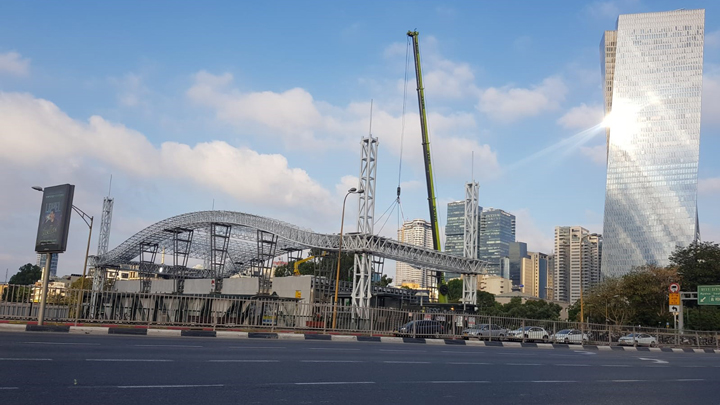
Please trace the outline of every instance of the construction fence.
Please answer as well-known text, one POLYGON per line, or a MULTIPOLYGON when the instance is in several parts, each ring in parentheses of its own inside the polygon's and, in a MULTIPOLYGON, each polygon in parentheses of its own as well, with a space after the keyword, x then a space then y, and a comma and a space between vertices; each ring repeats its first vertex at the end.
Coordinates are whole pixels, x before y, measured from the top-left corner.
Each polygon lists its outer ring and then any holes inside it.
MULTIPOLYGON (((46 322, 144 325, 149 326, 310 332, 323 333, 332 332, 365 335, 400 336, 412 338, 480 339, 490 341, 539 342, 596 345, 616 345, 703 348, 720 348, 717 331, 678 331, 673 329, 620 325, 614 325, 498 317, 457 312, 439 312, 432 309, 402 310, 391 308, 370 308, 360 309, 341 305, 336 308, 332 303, 304 303, 294 299, 274 299, 267 297, 245 297, 212 294, 200 295, 166 294, 62 289, 49 289, 45 315, 46 322)), ((36 319, 39 307, 39 288, 32 286, 7 285, 0 296, 0 320, 32 321, 36 319)))

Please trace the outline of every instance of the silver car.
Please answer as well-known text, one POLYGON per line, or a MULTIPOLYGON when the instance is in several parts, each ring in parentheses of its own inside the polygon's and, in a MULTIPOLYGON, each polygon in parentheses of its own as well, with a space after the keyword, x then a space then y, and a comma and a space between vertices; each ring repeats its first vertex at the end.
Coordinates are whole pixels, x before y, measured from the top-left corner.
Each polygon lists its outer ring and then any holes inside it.
POLYGON ((480 338, 478 339, 496 338, 500 339, 506 337, 508 330, 497 325, 493 324, 477 324, 466 329, 462 331, 462 337, 466 340, 470 338, 480 338))
POLYGON ((571 344, 569 343, 583 344, 589 341, 588 335, 577 329, 565 329, 557 332, 551 339, 553 342, 560 343, 571 344))
POLYGON ((521 340, 524 338, 526 340, 541 341, 546 342, 549 338, 549 334, 544 328, 535 326, 526 326, 526 327, 517 329, 512 331, 508 332, 508 339, 521 340))
POLYGON ((657 339, 649 334, 641 333, 632 333, 622 337, 618 341, 618 345, 622 345, 635 346, 633 345, 642 346, 648 346, 653 347, 657 346, 657 339))

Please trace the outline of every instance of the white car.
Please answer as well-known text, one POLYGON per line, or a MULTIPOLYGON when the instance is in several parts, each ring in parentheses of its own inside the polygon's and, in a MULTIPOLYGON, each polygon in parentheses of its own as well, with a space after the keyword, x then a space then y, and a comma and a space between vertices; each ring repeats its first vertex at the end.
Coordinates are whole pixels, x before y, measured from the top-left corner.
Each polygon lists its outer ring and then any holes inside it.
POLYGON ((577 329, 566 329, 558 331, 552 338, 552 341, 558 343, 563 343, 568 344, 572 343, 583 344, 587 343, 589 340, 588 335, 577 329))
POLYGON ((634 346, 636 341, 637 346, 649 346, 653 347, 657 346, 657 339, 651 335, 642 333, 638 333, 632 334, 632 333, 622 337, 618 341, 618 345, 623 345, 634 346))
POLYGON ((509 332, 507 336, 509 339, 520 340, 524 339, 527 340, 538 341, 542 341, 546 342, 549 338, 549 333, 545 329, 541 327, 531 326, 526 326, 526 327, 517 329, 509 332))

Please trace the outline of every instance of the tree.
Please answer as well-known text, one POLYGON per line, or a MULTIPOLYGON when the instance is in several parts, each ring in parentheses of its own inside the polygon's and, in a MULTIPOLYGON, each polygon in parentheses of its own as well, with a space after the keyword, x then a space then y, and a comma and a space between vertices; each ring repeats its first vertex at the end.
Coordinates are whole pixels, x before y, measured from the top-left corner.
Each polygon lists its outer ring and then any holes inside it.
POLYGON ((628 320, 632 323, 647 326, 656 326, 660 323, 664 324, 673 320, 669 311, 667 297, 668 292, 667 288, 670 283, 679 281, 677 270, 673 267, 660 267, 651 265, 636 268, 622 277, 622 297, 628 302, 630 311, 628 320))
POLYGON ((386 287, 392 283, 393 279, 388 277, 386 274, 383 274, 380 280, 375 282, 374 284, 377 286, 382 287, 386 287))
POLYGON ((715 285, 720 284, 720 246, 712 242, 695 242, 684 248, 678 247, 669 258, 672 265, 677 267, 677 272, 680 277, 682 282, 681 287, 683 291, 692 292, 697 291, 697 285, 715 285))
POLYGON ((450 280, 447 284, 448 288, 448 293, 447 297, 448 299, 448 303, 453 303, 460 302, 463 294, 463 280, 458 278, 459 279, 454 279, 450 280))
POLYGON ((494 295, 488 292, 484 291, 477 290, 477 296, 476 301, 478 308, 478 313, 485 313, 486 311, 490 311, 494 309, 496 303, 494 295))
POLYGON ((9 284, 22 285, 30 285, 34 284, 42 278, 42 269, 38 266, 28 263, 19 268, 19 271, 10 278, 9 284))

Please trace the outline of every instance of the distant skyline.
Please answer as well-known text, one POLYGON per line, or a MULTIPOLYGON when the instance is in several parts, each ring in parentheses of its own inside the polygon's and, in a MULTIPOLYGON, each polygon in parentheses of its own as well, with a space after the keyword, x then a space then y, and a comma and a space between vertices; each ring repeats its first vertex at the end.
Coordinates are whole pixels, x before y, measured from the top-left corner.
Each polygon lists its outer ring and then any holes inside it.
MULTIPOLYGON (((110 249, 150 224, 174 215, 213 207, 271 217, 320 232, 338 233, 343 193, 357 184, 361 137, 368 134, 371 99, 373 103, 372 134, 379 138, 379 147, 375 217, 379 218, 395 198, 399 178, 404 219, 428 218, 413 71, 408 72, 407 98, 403 101, 407 30, 419 30, 440 222, 445 227, 447 203, 464 198, 464 184, 474 176, 480 185, 479 206, 500 208, 517 216, 517 240, 527 242, 529 251, 552 252, 554 227, 581 225, 593 232, 602 233, 605 181, 605 132, 600 126, 604 104, 598 47, 603 31, 614 28, 618 14, 675 10, 678 2, 633 0, 566 2, 387 2, 339 3, 330 1, 253 3, 220 1, 197 4, 178 2, 0 2, 0 189, 0 267, 14 273, 22 264, 35 262, 34 241, 40 199, 30 187, 75 183, 75 204, 99 221, 103 199, 113 175, 112 195, 115 199, 110 249)), ((698 210, 703 239, 720 241, 720 163, 714 158, 720 151, 720 8, 717 2, 687 0, 682 7, 706 9, 698 210)), ((58 275, 81 273, 88 228, 78 217, 72 217, 68 250, 59 260, 58 275)), ((382 236, 395 237, 403 218, 394 217, 374 227, 382 236)), ((358 198, 348 197, 346 231, 354 231, 358 198)), ((97 245, 97 231, 93 233, 91 255, 97 245)))

